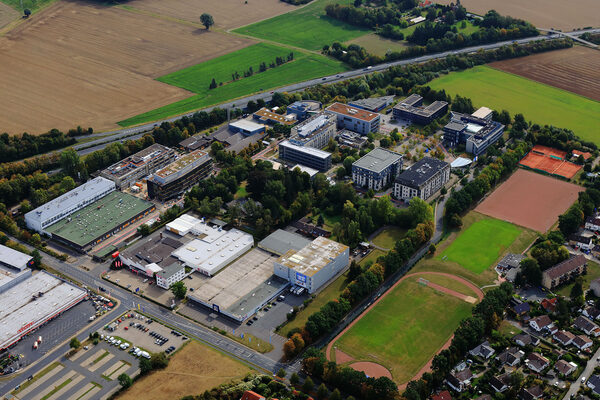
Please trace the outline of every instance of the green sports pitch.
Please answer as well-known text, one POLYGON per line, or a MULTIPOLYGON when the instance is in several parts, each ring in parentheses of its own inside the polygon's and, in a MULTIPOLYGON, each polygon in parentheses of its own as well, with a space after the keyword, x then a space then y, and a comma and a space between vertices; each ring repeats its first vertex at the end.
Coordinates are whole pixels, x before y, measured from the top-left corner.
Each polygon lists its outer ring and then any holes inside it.
POLYGON ((472 99, 474 106, 486 106, 499 111, 506 109, 512 114, 522 113, 526 119, 541 125, 550 125, 571 130, 582 139, 600 144, 600 102, 595 101, 575 94, 486 66, 479 66, 459 72, 454 72, 434 80, 428 84, 433 89, 439 90, 444 89, 449 94, 453 96, 457 94, 472 99))
POLYGON ((475 222, 458 235, 458 236, 438 257, 442 259, 455 262, 470 271, 478 274, 489 268, 500 256, 517 238, 521 234, 522 229, 510 223, 504 221, 486 217, 475 222))
POLYGON ((196 95, 119 122, 120 126, 129 126, 141 123, 148 122, 217 104, 254 93, 273 88, 337 73, 348 69, 343 63, 318 54, 308 53, 297 50, 265 43, 259 43, 239 50, 158 78, 159 81, 194 92, 196 95), (264 62, 268 65, 278 57, 286 58, 291 51, 294 56, 294 60, 259 73, 259 63, 264 62), (223 82, 223 85, 213 89, 208 89, 213 77, 217 83, 223 82), (249 77, 243 77, 243 72, 253 67, 254 74, 249 77), (232 75, 235 71, 240 75, 240 79, 232 81, 232 75))
POLYGON ((117 191, 113 191, 104 197, 92 203, 80 210, 50 226, 45 229, 55 237, 63 240, 79 248, 83 248, 99 239, 104 239, 112 234, 112 233, 138 216, 146 214, 155 208, 152 203, 128 194, 117 191))
POLYGON ((462 320, 470 315, 472 305, 455 297, 441 293, 418 283, 418 276, 413 276, 405 279, 383 298, 366 314, 353 325, 333 346, 359 361, 369 361, 379 363, 390 370, 394 381, 399 384, 406 383, 435 355, 452 334, 462 320))
POLYGON ((371 32, 368 28, 357 27, 335 19, 327 17, 324 10, 326 5, 338 3, 338 0, 315 0, 309 4, 291 12, 236 29, 234 32, 259 38, 311 50, 319 50, 325 45, 330 45, 334 42, 344 42, 371 32))

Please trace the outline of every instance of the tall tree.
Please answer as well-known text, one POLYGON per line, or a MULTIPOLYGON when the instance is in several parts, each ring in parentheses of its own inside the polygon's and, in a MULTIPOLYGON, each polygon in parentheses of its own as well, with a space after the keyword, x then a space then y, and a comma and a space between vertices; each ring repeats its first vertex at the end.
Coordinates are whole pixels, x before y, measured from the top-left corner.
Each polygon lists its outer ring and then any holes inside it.
POLYGON ((212 26, 214 25, 214 21, 213 16, 207 13, 203 13, 200 17, 200 20, 207 30, 212 26))

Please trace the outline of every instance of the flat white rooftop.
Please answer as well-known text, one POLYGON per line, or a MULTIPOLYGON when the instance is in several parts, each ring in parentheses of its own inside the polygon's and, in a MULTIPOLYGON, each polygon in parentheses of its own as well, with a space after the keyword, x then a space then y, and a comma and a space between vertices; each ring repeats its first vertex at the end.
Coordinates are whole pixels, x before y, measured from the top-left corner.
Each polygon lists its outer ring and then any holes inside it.
POLYGON ((26 268, 27 264, 33 258, 26 254, 3 245, 0 245, 0 264, 16 269, 20 271, 26 268))
POLYGON ((278 263, 304 275, 308 276, 312 276, 327 265, 341 254, 349 247, 324 237, 318 237, 309 244, 303 248, 297 251, 293 249, 290 250, 278 259, 278 263))
POLYGON ((228 126, 252 132, 263 129, 264 125, 253 122, 248 120, 243 119, 238 121, 232 122, 228 126))
POLYGON ((75 286, 65 282, 45 272, 40 271, 14 287, 0 294, 0 348, 5 348, 6 344, 15 341, 15 337, 19 337, 31 327, 41 324, 47 319, 60 312, 65 310, 72 304, 86 295, 85 291, 75 286), (35 294, 36 299, 32 299, 35 294))

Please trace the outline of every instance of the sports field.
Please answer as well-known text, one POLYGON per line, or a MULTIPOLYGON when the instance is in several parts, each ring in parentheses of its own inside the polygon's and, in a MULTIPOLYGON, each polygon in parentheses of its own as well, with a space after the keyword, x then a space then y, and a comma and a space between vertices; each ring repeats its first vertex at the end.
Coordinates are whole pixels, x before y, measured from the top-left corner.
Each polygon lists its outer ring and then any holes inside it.
POLYGON ((325 45, 331 45, 334 41, 344 42, 372 31, 367 28, 356 27, 326 16, 324 10, 326 5, 337 3, 337 0, 314 0, 313 2, 294 11, 271 18, 260 22, 236 29, 233 32, 273 41, 312 50, 319 50, 325 45))
POLYGON ((437 90, 444 89, 453 96, 457 94, 472 99, 474 106, 485 106, 498 110, 507 109, 511 114, 522 113, 525 118, 541 125, 552 125, 573 130, 580 138, 600 144, 600 133, 597 128, 600 124, 600 103, 578 95, 524 78, 497 70, 487 66, 479 66, 467 70, 448 74, 427 84, 432 88, 437 90))
POLYGON ((178 114, 223 102, 264 90, 339 72, 348 69, 340 62, 317 54, 305 53, 300 51, 265 43, 259 43, 246 48, 158 78, 159 81, 191 91, 197 95, 119 122, 123 126, 128 126, 178 114), (274 68, 270 68, 263 72, 258 72, 259 64, 263 62, 270 63, 275 61, 275 57, 286 57, 292 51, 294 55, 294 60, 274 68), (244 79, 243 74, 251 65, 255 73, 251 76, 244 79), (217 83, 223 82, 223 85, 213 89, 208 89, 213 77, 217 83), (240 76, 240 80, 232 81, 231 74, 237 71, 240 76))
POLYGON ((470 315, 472 305, 460 299, 419 284, 417 276, 408 277, 401 282, 337 340, 333 346, 359 361, 371 361, 381 364, 390 371, 395 382, 401 384, 413 378, 448 340, 462 319, 470 315))
POLYGON ((492 263, 494 263, 506 249, 521 233, 521 229, 513 224, 503 221, 491 218, 484 218, 474 223, 465 230, 438 256, 443 260, 454 261, 470 271, 476 273, 480 273, 489 268, 492 263))

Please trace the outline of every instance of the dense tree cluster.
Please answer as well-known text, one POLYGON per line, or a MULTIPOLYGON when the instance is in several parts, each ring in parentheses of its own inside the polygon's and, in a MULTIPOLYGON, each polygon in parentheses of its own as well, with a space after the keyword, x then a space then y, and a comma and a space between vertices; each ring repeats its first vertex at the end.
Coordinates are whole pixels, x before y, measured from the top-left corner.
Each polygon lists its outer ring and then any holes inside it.
POLYGON ((420 380, 409 382, 403 395, 408 400, 418 400, 428 398, 433 391, 441 386, 445 377, 456 364, 465 357, 468 351, 481 343, 486 335, 492 334, 492 330, 497 328, 502 319, 503 312, 508 305, 513 293, 513 287, 508 283, 504 283, 498 287, 486 293, 482 301, 473 308, 471 317, 464 319, 456 330, 449 348, 442 351, 432 359, 432 373, 425 373, 420 380))
POLYGON ((484 168, 474 180, 468 183, 460 190, 451 192, 445 207, 445 218, 447 223, 451 226, 455 227, 459 226, 460 216, 478 201, 500 181, 512 173, 517 167, 519 161, 529 150, 529 146, 524 142, 520 142, 513 148, 508 150, 500 156, 493 162, 484 168))
POLYGON ((585 192, 580 192, 578 196, 578 200, 563 214, 559 216, 559 229, 566 238, 571 234, 576 232, 583 223, 586 217, 592 216, 597 207, 600 206, 600 190, 593 188, 587 188, 585 192))
POLYGON ((18 160, 36 155, 45 153, 71 145, 75 143, 75 139, 66 135, 57 129, 53 129, 48 132, 40 135, 31 135, 27 133, 20 135, 11 135, 4 133, 0 135, 0 154, 2 154, 2 161, 6 162, 18 160))

